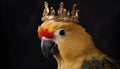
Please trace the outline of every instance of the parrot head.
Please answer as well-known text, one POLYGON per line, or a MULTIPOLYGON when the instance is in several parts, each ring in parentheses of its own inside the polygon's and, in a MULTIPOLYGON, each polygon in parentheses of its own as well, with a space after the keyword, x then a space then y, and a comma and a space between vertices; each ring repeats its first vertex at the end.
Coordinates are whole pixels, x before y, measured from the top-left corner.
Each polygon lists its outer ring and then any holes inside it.
POLYGON ((47 58, 49 54, 54 56, 57 60, 60 59, 75 59, 76 57, 83 56, 88 53, 94 48, 95 48, 94 43, 92 41, 91 36, 87 33, 83 27, 76 23, 70 22, 66 22, 62 21, 64 22, 61 21, 61 22, 53 20, 49 20, 47 21, 46 21, 39 26, 38 29, 38 36, 41 40, 41 48, 43 55, 47 56, 47 58))

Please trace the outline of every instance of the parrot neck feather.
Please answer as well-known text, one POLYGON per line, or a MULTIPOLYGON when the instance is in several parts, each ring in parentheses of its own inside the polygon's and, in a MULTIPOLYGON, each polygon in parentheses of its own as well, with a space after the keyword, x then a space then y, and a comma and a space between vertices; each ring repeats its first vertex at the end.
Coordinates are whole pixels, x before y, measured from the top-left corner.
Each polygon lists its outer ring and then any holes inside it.
POLYGON ((58 69, 79 69, 80 67, 80 65, 81 67, 84 60, 86 58, 84 57, 76 59, 75 59, 71 61, 67 61, 63 59, 58 59, 57 61, 58 65, 58 69))
POLYGON ((58 69, 80 69, 82 65, 82 63, 86 60, 90 60, 94 58, 92 57, 96 57, 100 55, 105 55, 96 48, 92 48, 95 50, 90 51, 90 52, 83 56, 79 56, 73 59, 66 59, 64 58, 59 55, 55 55, 54 57, 55 57, 58 64, 58 69))

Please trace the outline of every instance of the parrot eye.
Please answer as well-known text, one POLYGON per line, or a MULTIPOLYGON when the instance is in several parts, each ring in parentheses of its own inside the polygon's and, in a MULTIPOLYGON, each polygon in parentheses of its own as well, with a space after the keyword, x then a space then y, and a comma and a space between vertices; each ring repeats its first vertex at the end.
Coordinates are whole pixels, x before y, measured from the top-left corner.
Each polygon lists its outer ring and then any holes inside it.
POLYGON ((60 29, 56 31, 55 34, 56 39, 57 38, 61 38, 66 35, 67 31, 63 29, 60 29))
POLYGON ((64 30, 60 30, 59 32, 59 36, 60 34, 61 36, 65 35, 65 31, 64 30))

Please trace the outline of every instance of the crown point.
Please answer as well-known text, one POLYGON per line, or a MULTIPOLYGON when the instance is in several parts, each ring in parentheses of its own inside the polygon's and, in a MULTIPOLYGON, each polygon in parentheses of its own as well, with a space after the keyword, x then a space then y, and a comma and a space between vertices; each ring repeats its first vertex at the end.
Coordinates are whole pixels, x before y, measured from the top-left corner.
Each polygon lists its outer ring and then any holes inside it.
POLYGON ((52 6, 50 9, 50 15, 53 16, 55 15, 55 11, 52 6))
POLYGON ((75 3, 74 6, 77 6, 75 3))
POLYGON ((62 2, 59 4, 63 6, 65 4, 62 2))
POLYGON ((48 3, 45 1, 44 4, 45 8, 43 12, 43 16, 47 16, 49 13, 48 3))

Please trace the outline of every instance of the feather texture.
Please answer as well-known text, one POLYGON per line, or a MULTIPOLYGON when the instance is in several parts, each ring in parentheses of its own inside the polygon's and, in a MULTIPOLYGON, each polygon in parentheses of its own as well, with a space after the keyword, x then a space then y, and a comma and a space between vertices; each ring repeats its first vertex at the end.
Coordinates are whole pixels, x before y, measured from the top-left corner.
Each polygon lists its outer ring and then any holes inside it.
POLYGON ((95 58, 94 56, 92 60, 85 60, 82 65, 82 69, 120 69, 119 63, 115 62, 116 61, 111 58, 107 56, 105 56, 100 59, 96 57, 95 58))

